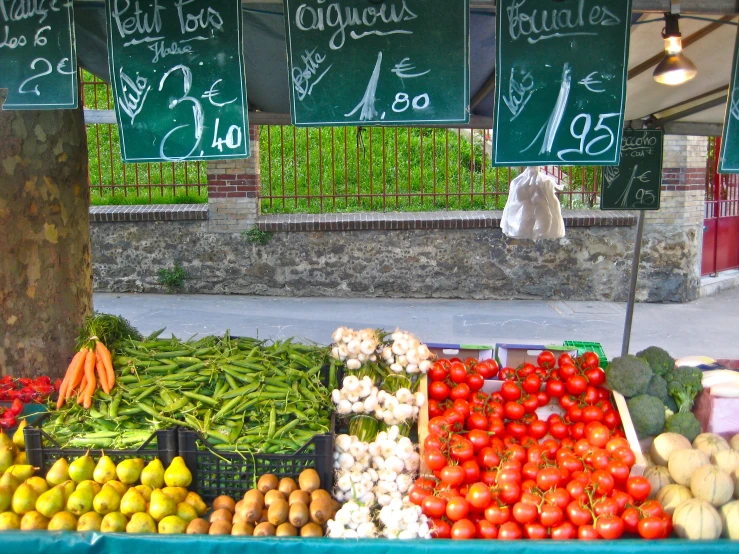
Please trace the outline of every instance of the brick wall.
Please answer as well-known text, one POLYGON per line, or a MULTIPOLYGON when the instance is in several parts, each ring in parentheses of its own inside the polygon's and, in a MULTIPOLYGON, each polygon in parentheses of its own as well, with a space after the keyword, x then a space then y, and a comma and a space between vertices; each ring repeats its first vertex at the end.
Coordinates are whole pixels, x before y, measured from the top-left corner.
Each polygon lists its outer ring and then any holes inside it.
POLYGON ((249 133, 251 156, 247 159, 235 159, 208 162, 208 200, 209 213, 208 230, 212 232, 233 233, 249 229, 255 225, 260 209, 259 203, 260 181, 259 152, 259 126, 250 126, 249 133))

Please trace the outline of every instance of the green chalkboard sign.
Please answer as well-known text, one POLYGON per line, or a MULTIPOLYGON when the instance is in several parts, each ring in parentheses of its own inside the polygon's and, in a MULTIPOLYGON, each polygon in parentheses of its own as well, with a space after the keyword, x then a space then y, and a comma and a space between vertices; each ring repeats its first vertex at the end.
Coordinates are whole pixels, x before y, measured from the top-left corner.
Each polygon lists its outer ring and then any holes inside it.
POLYGON ((731 82, 725 117, 718 169, 719 173, 739 173, 739 34, 736 40, 731 82))
POLYGON ((0 0, 0 87, 8 89, 7 99, 3 106, 4 110, 72 109, 78 107, 78 87, 74 27, 74 14, 71 0, 54 0, 20 1, 0 0))
POLYGON ((110 75, 113 87, 123 162, 138 162, 161 160, 198 160, 244 158, 250 156, 246 90, 242 46, 241 0, 106 0, 106 10, 110 75))
POLYGON ((626 129, 623 134, 621 145, 621 159, 618 166, 606 166, 602 168, 601 210, 659 210, 660 202, 664 133, 660 130, 636 130, 626 129))
POLYGON ((284 0, 292 122, 297 126, 451 124, 469 122, 469 0, 343 0, 336 2, 321 0, 284 0))
POLYGON ((529 166, 539 165, 617 165, 619 160, 619 148, 624 116, 632 0, 497 0, 496 78, 493 164, 498 165, 529 166))

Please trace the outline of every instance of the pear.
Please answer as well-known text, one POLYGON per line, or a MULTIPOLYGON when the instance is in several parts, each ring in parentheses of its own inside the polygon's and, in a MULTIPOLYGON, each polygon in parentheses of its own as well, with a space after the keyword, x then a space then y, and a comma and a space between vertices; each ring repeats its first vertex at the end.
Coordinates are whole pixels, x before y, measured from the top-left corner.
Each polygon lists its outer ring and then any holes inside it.
POLYGON ((51 519, 48 525, 48 531, 75 531, 77 527, 77 518, 69 512, 63 511, 54 515, 51 519))
POLYGON ((20 420, 20 422, 12 438, 13 443, 15 444, 19 451, 25 451, 25 442, 24 429, 27 427, 28 423, 26 419, 20 420))
POLYGON ((6 470, 14 464, 14 456, 13 452, 10 448, 6 446, 7 447, 0 447, 0 474, 4 473, 6 470))
POLYGON ((91 511, 79 517, 77 524, 77 531, 100 531, 102 520, 102 516, 93 511, 91 511))
POLYGON ((11 503, 12 510, 17 514, 22 515, 35 510, 35 503, 39 496, 33 488, 24 482, 18 487, 13 495, 11 503))
POLYGON ((116 467, 110 457, 103 455, 98 462, 93 472, 93 479, 100 484, 104 484, 116 478, 116 467))
POLYGON ((130 488, 121 499, 120 506, 120 511, 126 516, 130 517, 134 514, 146 511, 146 501, 142 494, 134 488, 130 488))
POLYGON ((45 517, 50 519, 51 518, 58 513, 64 510, 65 506, 63 489, 57 486, 41 494, 36 501, 36 510, 45 517))
POLYGON ((26 452, 22 451, 17 453, 13 461, 15 466, 16 465, 27 465, 28 461, 26 452))
POLYGON ((164 485, 164 468, 160 460, 157 458, 148 464, 142 471, 140 476, 141 484, 149 486, 152 489, 161 489, 164 485))
POLYGON ((21 517, 20 528, 22 531, 35 530, 44 530, 48 528, 49 519, 36 511, 30 511, 21 517))
POLYGON ((189 504, 182 502, 177 505, 176 510, 176 515, 189 524, 190 521, 197 519, 198 515, 194 507, 189 504))
POLYGON ((125 532, 128 520, 121 512, 112 512, 105 515, 102 520, 100 528, 100 532, 107 533, 125 532))
POLYGON ((188 492, 188 493, 184 501, 192 506, 196 511, 199 517, 201 517, 207 513, 207 506, 200 496, 194 492, 188 492))
POLYGON ((76 484, 70 479, 58 485, 63 491, 64 496, 64 500, 65 506, 71 495, 76 489, 76 484))
POLYGON ((161 520, 158 525, 158 532, 161 534, 184 534, 187 528, 187 523, 179 517, 175 515, 170 515, 161 520))
POLYGON ((6 472, 0 478, 0 487, 5 487, 11 490, 11 493, 14 493, 15 491, 21 483, 19 479, 11 474, 6 472))
POLYGON ((79 488, 73 493, 72 493, 67 502, 66 507, 69 512, 77 516, 82 516, 93 509, 93 503, 94 495, 88 487, 79 488))
POLYGON ((144 498, 146 502, 149 502, 151 497, 152 490, 150 486, 144 485, 139 485, 135 487, 134 487, 144 498))
POLYGON ((93 507, 96 512, 102 515, 106 515, 118 511, 120 504, 121 497, 120 496, 113 487, 103 487, 99 493, 93 498, 93 507))
POLYGON ((8 447, 12 452, 14 457, 18 449, 13 442, 11 438, 4 431, 0 431, 0 448, 8 447))
POLYGON ((21 481, 24 481, 32 477, 36 469, 33 466, 26 464, 22 465, 14 465, 7 469, 5 473, 10 473, 16 477, 21 481))
POLYGON ((41 477, 35 476, 29 478, 25 480, 25 483, 33 488, 38 496, 48 491, 50 487, 48 485, 45 479, 41 477))
POLYGON ((0 513, 0 531, 14 530, 18 530, 20 526, 21 517, 13 512, 9 512, 5 511, 7 512, 0 513))
POLYGON ((163 493, 169 496, 174 499, 176 503, 184 502, 188 492, 186 488, 182 487, 166 487, 162 489, 163 493))
POLYGON ((164 473, 164 480, 167 487, 188 487, 192 481, 192 475, 190 471, 187 467, 182 457, 178 456, 173 459, 171 464, 164 473))
POLYGON ((88 451, 85 455, 78 458, 69 464, 68 472, 71 479, 78 483, 84 481, 93 479, 93 473, 95 469, 95 464, 88 451))
POLYGON ((157 524, 149 514, 144 512, 140 512, 132 515, 130 520, 126 527, 126 532, 130 534, 150 534, 157 533, 157 524))
POLYGON ((93 497, 101 491, 102 487, 100 484, 92 480, 85 480, 76 485, 76 490, 86 489, 90 491, 93 497))
POLYGON ((102 487, 104 488, 105 486, 112 487, 120 495, 118 496, 123 496, 128 489, 128 486, 116 480, 110 480, 102 487))
POLYGON ((176 508, 177 504, 174 499, 166 495, 159 488, 152 491, 149 509, 149 514, 158 522, 168 516, 176 514, 176 508))
POLYGON ((117 466, 116 471, 119 481, 127 485, 133 485, 139 480, 141 473, 144 468, 145 464, 144 460, 140 458, 136 458, 132 459, 128 459, 123 461, 117 466))
POLYGON ((65 458, 59 458, 52 466, 47 473, 46 480, 50 487, 56 486, 69 480, 70 479, 69 470, 69 464, 65 458))
POLYGON ((4 512, 10 509, 13 493, 10 487, 4 486, 0 486, 0 513, 4 512))

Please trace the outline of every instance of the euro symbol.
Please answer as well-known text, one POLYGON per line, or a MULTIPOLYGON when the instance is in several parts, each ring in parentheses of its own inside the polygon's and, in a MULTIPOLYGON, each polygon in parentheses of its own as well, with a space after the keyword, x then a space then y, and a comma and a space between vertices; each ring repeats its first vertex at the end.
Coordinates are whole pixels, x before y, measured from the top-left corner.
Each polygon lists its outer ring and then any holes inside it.
POLYGON ((594 76, 597 76, 597 72, 595 70, 585 78, 579 81, 578 83, 586 87, 590 91, 596 93, 602 93, 606 91, 603 89, 598 89, 592 87, 595 85, 599 85, 603 82, 599 80, 594 80, 594 76))
POLYGON ((649 175, 652 171, 647 171, 638 176, 637 179, 638 180, 643 183, 648 183, 649 181, 649 175))
POLYGON ((426 74, 430 72, 430 70, 425 71, 421 73, 406 73, 406 71, 412 71, 416 69, 415 66, 410 63, 410 59, 406 57, 402 61, 395 65, 391 71, 401 78, 412 78, 419 77, 426 74))
POLYGON ((221 94, 215 87, 223 80, 219 79, 213 83, 209 90, 202 94, 201 98, 208 99, 212 105, 217 107, 221 107, 236 101, 236 98, 226 102, 222 103, 215 102, 213 99, 221 94))

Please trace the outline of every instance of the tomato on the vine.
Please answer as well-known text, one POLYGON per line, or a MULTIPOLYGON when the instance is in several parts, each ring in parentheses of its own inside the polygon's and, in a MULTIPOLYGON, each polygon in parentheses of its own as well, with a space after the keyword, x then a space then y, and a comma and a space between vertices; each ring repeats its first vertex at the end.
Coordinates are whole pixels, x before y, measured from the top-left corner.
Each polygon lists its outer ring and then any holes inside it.
POLYGON ((446 400, 449 396, 450 392, 450 388, 447 384, 442 381, 434 381, 429 384, 428 393, 430 398, 438 401, 442 401, 446 400))
POLYGON ((478 452, 477 459, 480 466, 485 469, 489 469, 497 466, 500 462, 500 458, 493 448, 488 446, 483 448, 478 452))
POLYGON ((551 529, 551 538, 554 540, 567 540, 575 538, 577 536, 577 532, 574 526, 568 521, 566 521, 551 529))
POLYGON ((449 371, 449 376, 452 382, 458 384, 466 382, 467 378, 467 369, 463 363, 459 362, 455 362, 451 364, 449 371))
POLYGON ((583 370, 594 369, 599 368, 600 360, 599 356, 596 353, 588 351, 578 358, 580 366, 583 370))
POLYGON ((440 476, 442 483, 449 487, 456 487, 462 484, 465 480, 465 470, 461 466, 455 465, 450 465, 441 469, 440 476))
POLYGON ((635 501, 642 501, 646 500, 651 492, 651 484, 644 476, 630 476, 626 481, 626 492, 632 496, 635 501))
POLYGON ((536 483, 539 488, 543 490, 548 490, 557 487, 561 480, 561 472, 555 467, 548 467, 539 471, 539 472, 536 478, 536 483))
POLYGON ((483 376, 478 373, 472 373, 467 376, 466 383, 469 387, 472 392, 476 392, 482 389, 484 385, 485 380, 483 376))
POLYGON ((458 496, 459 497, 454 497, 448 500, 445 510, 446 517, 455 522, 465 519, 468 515, 470 505, 464 497, 458 496))
POLYGON ((421 505, 422 511, 427 517, 434 518, 440 518, 445 515, 446 511, 447 500, 437 496, 430 495, 423 499, 421 505))
POLYGON ((542 351, 537 357, 537 365, 545 369, 553 369, 556 363, 556 359, 553 353, 549 351, 542 351))
POLYGON ((495 377, 498 373, 499 369, 498 365, 496 361, 491 359, 483 361, 477 364, 474 369, 485 379, 491 379, 495 377))
POLYGON ((454 400, 461 399, 465 400, 471 395, 471 390, 469 386, 466 382, 462 382, 451 389, 448 396, 454 400))
POLYGON ((522 538, 522 531, 520 526, 514 522, 508 521, 500 525, 498 532, 498 540, 517 540, 522 538))
POLYGON ((437 448, 432 447, 430 448, 426 448, 424 454, 424 461, 426 465, 429 469, 433 471, 440 470, 447 465, 447 460, 441 450, 437 448))
POLYGON ((451 538, 451 526, 446 520, 442 519, 430 519, 431 536, 434 538, 445 539, 451 538))
POLYGON ((525 413, 525 409, 523 405, 513 401, 509 401, 504 404, 505 415, 507 419, 514 420, 518 420, 522 418, 525 413))
MULTIPOLYGON (((466 422, 466 428, 471 431, 472 430, 482 430, 484 431, 488 429, 488 419, 482 412, 476 412, 469 415, 466 422)), ((487 433, 485 436, 487 437, 487 433)))
POLYGON ((550 397, 554 397, 559 398, 565 394, 565 386, 563 381, 554 379, 550 379, 546 381, 544 390, 550 397))
POLYGON ((585 370, 585 375, 589 383, 590 384, 596 386, 602 385, 605 381, 605 373, 602 369, 598 368, 593 368, 585 370))
POLYGON ((476 534, 476 529, 475 524, 468 519, 461 519, 452 521, 456 522, 451 526, 450 538, 454 540, 462 540, 473 539, 476 534))
POLYGON ((505 381, 502 386, 500 392, 504 399, 508 401, 513 401, 518 400, 521 396, 521 390, 517 384, 513 381, 505 381))
POLYGON ((476 523, 476 537, 482 539, 496 539, 498 536, 498 527, 486 520, 482 519, 476 523))
POLYGON ((582 375, 573 375, 566 378, 565 385, 568 392, 573 395, 579 395, 585 392, 588 383, 586 377, 582 375))
POLYGON ((578 500, 573 500, 567 505, 566 512, 568 518, 574 525, 579 526, 590 524, 593 520, 592 514, 589 509, 578 500))
POLYGON ((428 374, 430 381, 444 381, 448 375, 448 370, 439 362, 434 362, 429 370, 428 374))
POLYGON ((524 391, 530 394, 535 394, 539 392, 541 388, 542 380, 538 375, 534 373, 535 374, 529 374, 523 381, 521 385, 524 391))
POLYGON ((492 494, 490 488, 482 482, 476 482, 470 486, 470 488, 466 496, 466 499, 471 506, 479 510, 483 510, 489 506, 492 500, 492 494))
POLYGON ((623 534, 624 530, 624 522, 619 516, 613 515, 605 515, 598 518, 595 524, 596 530, 601 537, 605 539, 612 540, 620 538, 623 534))

